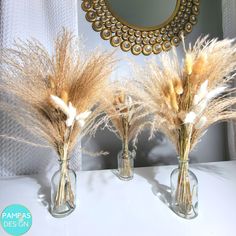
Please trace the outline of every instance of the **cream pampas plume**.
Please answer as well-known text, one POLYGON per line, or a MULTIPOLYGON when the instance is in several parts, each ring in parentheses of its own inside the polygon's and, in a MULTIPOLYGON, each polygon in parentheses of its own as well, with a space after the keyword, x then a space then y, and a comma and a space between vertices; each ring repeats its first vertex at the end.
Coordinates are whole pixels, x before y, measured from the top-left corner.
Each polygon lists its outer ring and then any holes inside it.
MULTIPOLYGON (((6 101, 1 103, 1 108, 11 114, 19 123, 32 132, 32 134, 43 138, 49 145, 55 149, 59 156, 59 160, 64 163, 67 162, 79 135, 81 137, 89 133, 93 126, 95 119, 99 114, 95 108, 107 83, 109 77, 112 71, 112 66, 114 62, 112 53, 102 52, 95 50, 85 57, 79 47, 78 39, 66 30, 63 30, 58 36, 55 42, 55 47, 52 57, 38 41, 34 40, 16 43, 13 49, 3 49, 1 57, 1 79, 0 92, 3 94, 9 94, 20 104, 14 105, 6 101)), ((66 164, 62 171, 60 185, 57 193, 56 202, 58 206, 66 201, 69 204, 73 204, 73 192, 65 196, 65 188, 70 190, 70 184, 66 164)))

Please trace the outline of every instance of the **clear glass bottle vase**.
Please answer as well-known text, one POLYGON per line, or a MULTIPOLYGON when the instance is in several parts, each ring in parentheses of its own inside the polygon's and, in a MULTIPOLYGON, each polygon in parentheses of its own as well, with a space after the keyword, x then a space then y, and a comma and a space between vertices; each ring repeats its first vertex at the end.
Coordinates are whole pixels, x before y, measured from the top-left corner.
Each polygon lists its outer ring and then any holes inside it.
POLYGON ((60 165, 60 170, 56 171, 51 180, 51 214, 55 217, 64 217, 70 214, 75 209, 76 205, 76 173, 72 170, 69 167, 69 160, 61 160, 59 161, 60 165))
POLYGON ((118 176, 121 180, 125 180, 127 181, 132 179, 134 174, 134 159, 136 155, 135 151, 129 151, 128 146, 127 148, 124 144, 122 149, 118 154, 117 158, 118 164, 118 176))
POLYGON ((189 169, 189 164, 188 160, 183 160, 179 159, 179 167, 173 170, 171 174, 171 192, 172 208, 175 213, 179 216, 183 218, 190 219, 195 218, 198 214, 198 182, 197 178, 194 173, 190 170, 189 169))

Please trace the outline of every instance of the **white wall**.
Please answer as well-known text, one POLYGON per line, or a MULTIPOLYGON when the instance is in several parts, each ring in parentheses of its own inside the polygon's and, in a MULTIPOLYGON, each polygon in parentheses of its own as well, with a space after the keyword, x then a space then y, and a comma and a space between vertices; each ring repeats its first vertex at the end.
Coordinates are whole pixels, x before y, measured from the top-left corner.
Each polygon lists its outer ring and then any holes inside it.
MULTIPOLYGON (((137 157, 135 162, 136 166, 143 166, 174 163, 176 162, 176 155, 172 145, 166 140, 162 136, 158 136, 155 140, 150 141, 146 140, 149 135, 145 134, 140 137, 140 141, 138 145, 137 157)), ((192 162, 199 162, 218 161, 227 159, 226 138, 226 132, 225 125, 221 124, 210 128, 197 147, 192 153, 192 162)), ((208 34, 212 37, 217 37, 222 38, 221 2, 221 0, 201 0, 201 9, 198 23, 191 34, 187 36, 186 43, 194 42, 198 36, 208 34)), ((106 150, 110 152, 109 157, 93 158, 83 156, 83 169, 116 168, 116 156, 121 148, 121 143, 112 133, 102 131, 104 132, 98 132, 95 139, 90 142, 88 146, 90 149, 99 150, 106 150)), ((90 23, 85 20, 85 14, 81 9, 79 4, 78 16, 79 26, 78 30, 84 41, 86 50, 92 50, 98 46, 105 49, 113 49, 109 42, 101 39, 100 34, 94 31, 93 30, 90 23)), ((129 58, 133 59, 142 65, 144 64, 147 57, 141 55, 137 56, 134 56, 130 53, 125 53, 118 49, 117 50, 117 54, 121 59, 129 58)), ((124 59, 119 64, 119 65, 113 76, 116 78, 120 78, 124 75, 129 75, 129 68, 124 59)), ((177 49, 181 58, 182 53, 182 48, 181 46, 177 49)), ((158 60, 159 56, 154 56, 158 60)))
MULTIPOLYGON (((54 39, 63 26, 73 31, 77 29, 77 0, 22 0, 0 0, 0 50, 4 47, 12 47, 14 40, 19 38, 23 40, 35 38, 41 42, 48 50, 52 49, 54 39)), ((20 142, 16 142, 12 140, 4 138, 0 138, 0 176, 6 176, 22 174, 33 174, 45 171, 52 166, 57 166, 57 158, 56 154, 52 149, 48 149, 36 147, 20 142)), ((19 125, 4 112, 0 112, 0 134, 38 142, 39 140, 33 139, 32 134, 28 133, 25 129, 19 125)), ((75 159, 73 158, 72 163, 73 169, 78 169, 80 167, 78 154, 75 159)), ((2 98, 2 93, 0 96, 0 101, 2 98)))

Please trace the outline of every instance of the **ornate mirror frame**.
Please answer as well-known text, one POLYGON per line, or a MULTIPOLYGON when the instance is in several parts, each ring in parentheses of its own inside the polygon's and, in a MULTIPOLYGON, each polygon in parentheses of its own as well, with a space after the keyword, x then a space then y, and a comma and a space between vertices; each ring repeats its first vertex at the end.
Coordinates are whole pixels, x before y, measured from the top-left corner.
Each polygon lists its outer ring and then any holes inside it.
POLYGON ((95 31, 99 32, 103 40, 110 40, 111 45, 115 47, 119 46, 124 52, 131 51, 134 55, 145 54, 143 55, 158 54, 164 51, 169 51, 173 46, 177 47, 181 40, 181 35, 185 35, 191 32, 193 27, 197 22, 197 15, 199 14, 200 0, 177 0, 175 9, 172 15, 162 24, 156 27, 144 28, 130 25, 126 22, 118 17, 111 10, 107 0, 82 0, 82 8, 86 13, 86 20, 92 23, 92 27, 95 31))

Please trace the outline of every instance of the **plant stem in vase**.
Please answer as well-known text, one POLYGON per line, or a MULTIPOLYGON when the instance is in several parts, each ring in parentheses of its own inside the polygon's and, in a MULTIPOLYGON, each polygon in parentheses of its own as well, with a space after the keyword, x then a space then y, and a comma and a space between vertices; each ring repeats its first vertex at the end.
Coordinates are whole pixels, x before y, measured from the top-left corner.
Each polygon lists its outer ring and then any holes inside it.
POLYGON ((189 171, 189 161, 190 141, 192 133, 192 125, 182 125, 180 132, 180 138, 179 142, 180 144, 180 148, 179 167, 172 172, 171 177, 171 186, 172 204, 172 208, 176 214, 184 218, 190 219, 196 217, 198 214, 198 182, 196 177, 193 172, 189 171))
POLYGON ((75 201, 76 183, 76 175, 74 171, 69 168, 68 147, 66 143, 61 150, 59 155, 60 157, 59 161, 60 165, 60 170, 56 172, 53 176, 51 181, 52 185, 51 190, 52 188, 51 199, 51 212, 53 216, 58 217, 63 217, 69 214, 74 210, 76 205, 75 201))
POLYGON ((69 160, 68 160, 60 162, 61 163, 60 170, 58 171, 53 175, 51 183, 52 183, 51 192, 52 190, 51 197, 51 214, 55 217, 63 217, 70 214, 75 208, 76 204, 75 202, 76 184, 76 175, 74 171, 69 168, 69 160))
MULTIPOLYGON (((129 146, 128 137, 127 133, 124 137, 122 146, 122 150, 118 155, 118 174, 120 179, 125 180, 130 180, 133 178, 133 174, 134 162, 135 152, 133 151, 134 152, 129 151, 129 146)), ((127 127, 125 130, 129 130, 127 129, 128 127, 128 122, 123 122, 125 123, 125 127, 127 127)))

